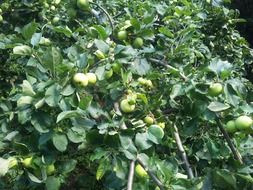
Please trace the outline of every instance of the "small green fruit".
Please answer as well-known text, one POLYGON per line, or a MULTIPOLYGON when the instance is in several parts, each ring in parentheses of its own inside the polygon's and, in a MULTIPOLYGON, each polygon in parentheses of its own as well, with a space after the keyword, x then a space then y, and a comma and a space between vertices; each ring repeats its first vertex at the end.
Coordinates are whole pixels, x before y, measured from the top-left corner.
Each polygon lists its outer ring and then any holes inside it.
POLYGON ((3 22, 3 18, 1 14, 0 17, 0 23, 3 22))
POLYGON ((228 121, 225 127, 225 130, 230 133, 235 133, 237 130, 236 125, 234 120, 229 120, 231 121, 228 121))
POLYGON ((88 83, 91 84, 95 85, 94 84, 96 83, 97 79, 96 75, 93 73, 87 73, 86 75, 88 79, 88 83))
POLYGON ((160 122, 159 124, 158 122, 158 126, 160 126, 163 130, 165 127, 165 123, 164 122, 160 122))
POLYGON ((106 71, 105 72, 105 79, 110 79, 111 78, 113 74, 113 70, 111 69, 106 71))
POLYGON ((47 175, 51 175, 55 173, 55 168, 54 164, 51 164, 46 167, 46 171, 47 175))
POLYGON ((57 8, 53 5, 49 8, 53 11, 57 10, 55 9, 57 8))
POLYGON ((52 21, 53 24, 57 24, 59 22, 60 18, 57 16, 55 16, 52 21))
POLYGON ((250 117, 246 116, 242 116, 238 117, 235 121, 235 125, 238 130, 246 130, 250 128, 251 128, 251 127, 253 123, 252 119, 250 117))
POLYGON ((81 9, 82 10, 86 11, 90 10, 90 8, 89 1, 87 0, 77 0, 77 7, 81 9))
POLYGON ((119 63, 113 63, 112 66, 113 72, 117 73, 118 75, 121 71, 121 64, 119 63))
POLYGON ((141 48, 142 47, 144 43, 142 38, 138 37, 134 40, 133 45, 135 48, 141 48))
POLYGON ((223 88, 222 84, 218 83, 214 83, 210 85, 209 90, 209 95, 213 96, 217 96, 221 94, 223 90, 223 88))
POLYGON ((149 125, 153 124, 154 123, 154 119, 152 117, 148 116, 147 115, 144 119, 144 122, 149 125))
POLYGON ((137 79, 139 80, 138 81, 140 85, 146 85, 146 82, 147 80, 141 77, 137 79))
POLYGON ((26 158, 20 162, 22 163, 24 167, 28 168, 31 167, 32 163, 33 157, 30 157, 26 158))
POLYGON ((135 168, 135 172, 138 177, 143 179, 144 178, 148 178, 148 174, 143 167, 139 164, 137 164, 135 168))
POLYGON ((76 73, 73 78, 73 80, 74 84, 80 87, 84 87, 88 85, 88 77, 83 73, 76 73))
POLYGON ((119 31, 117 35, 118 39, 122 41, 127 39, 127 31, 123 30, 121 31, 119 31))
POLYGON ((130 113, 134 111, 135 109, 135 104, 131 105, 131 103, 130 105, 127 99, 123 99, 120 103, 120 108, 123 112, 128 113, 130 113))

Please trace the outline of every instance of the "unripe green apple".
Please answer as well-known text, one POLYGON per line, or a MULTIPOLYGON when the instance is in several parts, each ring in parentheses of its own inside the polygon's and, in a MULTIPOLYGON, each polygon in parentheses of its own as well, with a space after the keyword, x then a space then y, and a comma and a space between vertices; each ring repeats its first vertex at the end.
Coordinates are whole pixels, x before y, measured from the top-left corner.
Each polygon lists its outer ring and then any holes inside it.
POLYGON ((131 103, 130 105, 127 99, 123 99, 120 103, 120 108, 123 112, 128 113, 130 113, 134 111, 135 109, 135 104, 131 105, 131 103))
POLYGON ((246 130, 250 128, 251 128, 251 127, 253 123, 252 119, 250 117, 246 116, 241 116, 239 117, 235 120, 236 129, 237 128, 239 130, 246 130))
POLYGON ((28 168, 31 167, 32 163, 33 157, 29 157, 24 159, 20 162, 22 163, 24 167, 28 168))
POLYGON ((57 10, 55 9, 57 8, 53 5, 49 8, 53 11, 57 10))
POLYGON ((148 178, 148 174, 143 167, 139 164, 137 164, 135 168, 135 172, 138 177, 141 178, 148 178))
POLYGON ((55 168, 54 164, 51 164, 46 167, 46 171, 47 175, 51 175, 55 173, 55 168))
POLYGON ((97 80, 97 78, 95 74, 93 73, 87 73, 86 75, 88 79, 88 83, 91 84, 95 84, 97 80))
POLYGON ((55 16, 52 21, 53 24, 57 24, 59 22, 60 18, 57 16, 55 16))
POLYGON ((159 126, 163 129, 165 128, 165 123, 163 122, 159 122, 158 125, 159 126))
POLYGON ((76 73, 73 78, 73 80, 74 84, 80 87, 84 87, 88 85, 88 77, 83 73, 76 73))
POLYGON ((54 0, 53 4, 54 3, 56 5, 60 4, 61 0, 54 0))
POLYGON ((223 88, 222 84, 218 83, 214 83, 210 85, 209 90, 209 95, 213 96, 217 96, 221 94, 223 90, 223 88))
POLYGON ((81 9, 82 10, 86 11, 90 10, 89 0, 77 0, 77 7, 81 9))
POLYGON ((146 116, 144 119, 144 122, 149 125, 153 124, 154 123, 154 119, 150 116, 146 116))
POLYGON ((3 18, 1 14, 0 17, 0 23, 3 22, 3 18))
POLYGON ((153 84, 151 80, 146 80, 146 85, 149 87, 153 87, 153 84))
POLYGON ((123 30, 121 31, 119 31, 117 35, 118 39, 122 41, 127 39, 127 31, 123 30))
POLYGON ((145 79, 141 77, 139 78, 138 79, 139 84, 144 85, 146 85, 146 79, 145 79))
POLYGON ((133 45, 135 48, 141 48, 142 47, 144 43, 142 38, 138 37, 134 40, 133 45))
POLYGON ((112 66, 113 72, 117 73, 118 75, 121 71, 121 64, 119 63, 113 63, 112 66))
POLYGON ((110 70, 106 70, 105 73, 105 79, 110 79, 111 78, 113 74, 113 70, 111 68, 110 70))
POLYGON ((230 133, 235 133, 237 130, 236 125, 234 120, 229 120, 231 121, 228 121, 225 127, 225 130, 230 133))

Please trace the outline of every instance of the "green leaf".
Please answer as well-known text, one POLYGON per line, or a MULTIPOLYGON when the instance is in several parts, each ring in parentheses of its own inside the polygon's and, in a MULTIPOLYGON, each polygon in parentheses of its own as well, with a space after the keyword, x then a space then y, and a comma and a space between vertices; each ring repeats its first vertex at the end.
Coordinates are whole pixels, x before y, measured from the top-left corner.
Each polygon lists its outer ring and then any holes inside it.
POLYGON ((63 60, 61 53, 58 48, 53 47, 49 47, 51 48, 47 48, 47 50, 43 53, 42 62, 45 68, 50 70, 51 73, 54 77, 56 74, 56 69, 57 65, 61 64, 62 62, 62 58, 63 60))
POLYGON ((147 133, 137 133, 135 138, 135 142, 136 146, 140 148, 140 150, 145 150, 151 147, 152 145, 152 143, 148 140, 148 136, 147 133))
POLYGON ((58 123, 63 120, 66 119, 72 118, 75 117, 81 117, 85 114, 80 110, 75 110, 71 111, 64 111, 60 113, 57 117, 57 119, 56 123, 58 123))
POLYGON ((75 91, 75 88, 72 87, 72 85, 67 85, 67 86, 63 88, 61 94, 64 96, 68 96, 72 95, 75 91))
POLYGON ((29 172, 27 172, 29 178, 32 182, 37 183, 39 184, 43 182, 43 180, 41 180, 31 173, 29 172))
POLYGON ((90 105, 92 101, 93 97, 89 95, 86 96, 82 98, 81 99, 79 103, 79 108, 83 109, 81 110, 86 110, 90 105))
POLYGON ((22 33, 23 37, 27 40, 31 39, 33 35, 36 31, 39 25, 40 24, 34 23, 36 22, 32 22, 26 25, 22 28, 22 33))
POLYGON ((102 179, 102 178, 107 170, 109 165, 108 160, 106 159, 102 159, 99 164, 98 168, 96 172, 96 179, 98 180, 102 179))
POLYGON ((220 112, 228 109, 231 107, 229 105, 218 102, 212 102, 208 105, 208 109, 211 111, 216 112, 220 112))
POLYGON ((26 45, 20 45, 13 48, 13 54, 20 55, 31 55, 32 51, 32 48, 26 45))
POLYGON ((72 171, 76 168, 77 162, 76 160, 72 159, 71 160, 67 160, 60 163, 60 166, 59 171, 64 174, 70 173, 72 171))
POLYGON ((94 42, 96 46, 98 49, 99 50, 106 54, 107 52, 108 54, 109 48, 110 48, 108 44, 107 44, 102 40, 97 40, 97 38, 94 42))
POLYGON ((34 33, 31 40, 31 44, 34 46, 38 45, 42 37, 42 33, 34 33))
POLYGON ((26 80, 24 80, 22 86, 21 84, 22 88, 23 95, 32 96, 34 96, 36 94, 33 89, 32 85, 26 80))
POLYGON ((56 107, 58 104, 61 98, 60 93, 60 86, 58 84, 54 84, 52 85, 46 90, 45 97, 45 101, 48 105, 52 107, 56 107))
POLYGON ((72 36, 72 32, 70 28, 67 26, 62 27, 64 26, 56 26, 58 27, 54 27, 54 31, 60 33, 64 34, 65 36, 70 37, 72 36))
POLYGON ((68 140, 65 134, 60 134, 56 133, 58 134, 54 134, 52 141, 53 139, 53 143, 57 150, 61 151, 59 152, 63 152, 67 149, 68 141, 68 140))
POLYGON ((142 76, 147 74, 150 71, 151 67, 149 63, 148 63, 146 59, 135 59, 135 60, 131 66, 131 68, 132 72, 142 76))
POLYGON ((61 185, 60 179, 52 176, 51 176, 49 177, 48 177, 45 183, 46 189, 47 190, 59 190, 61 185))

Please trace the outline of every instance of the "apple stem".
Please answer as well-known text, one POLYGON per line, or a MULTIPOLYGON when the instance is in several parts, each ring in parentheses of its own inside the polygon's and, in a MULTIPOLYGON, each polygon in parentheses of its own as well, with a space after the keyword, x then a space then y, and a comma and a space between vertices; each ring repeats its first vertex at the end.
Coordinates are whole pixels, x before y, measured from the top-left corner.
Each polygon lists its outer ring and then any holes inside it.
POLYGON ((127 189, 128 190, 132 190, 134 175, 135 161, 133 161, 135 160, 131 161, 129 172, 128 178, 127 189))
POLYGON ((234 158, 240 162, 240 164, 243 164, 242 156, 241 155, 234 145, 226 130, 224 128, 218 116, 216 118, 216 122, 220 130, 228 144, 234 156, 234 158))
POLYGON ((103 7, 98 4, 94 2, 90 2, 90 4, 94 4, 95 5, 103 12, 104 12, 104 13, 107 17, 109 21, 110 25, 112 29, 112 35, 114 30, 113 20, 110 15, 103 7))
POLYGON ((190 163, 189 163, 187 155, 183 147, 181 139, 179 135, 178 129, 175 124, 173 126, 174 130, 174 134, 176 142, 178 148, 182 158, 185 165, 185 167, 187 174, 188 178, 190 179, 194 178, 193 171, 192 171, 190 163))
POLYGON ((189 79, 184 75, 184 74, 174 67, 170 65, 167 64, 161 60, 160 60, 153 58, 149 58, 149 62, 150 61, 154 63, 158 64, 167 68, 174 71, 178 72, 182 79, 186 81, 189 79))
POLYGON ((165 190, 164 186, 161 181, 157 178, 155 174, 149 170, 148 169, 142 161, 137 157, 137 162, 145 169, 148 174, 153 180, 157 185, 158 186, 160 190, 165 190))

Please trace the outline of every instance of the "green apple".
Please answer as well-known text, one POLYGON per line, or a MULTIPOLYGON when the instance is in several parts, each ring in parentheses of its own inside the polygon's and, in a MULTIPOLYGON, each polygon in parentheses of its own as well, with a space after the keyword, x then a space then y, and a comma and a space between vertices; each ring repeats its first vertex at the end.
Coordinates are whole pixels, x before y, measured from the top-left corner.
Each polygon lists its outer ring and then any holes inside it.
POLYGON ((153 124, 154 123, 154 119, 150 116, 146 116, 144 119, 144 122, 149 125, 153 124))
POLYGON ((104 77, 105 75, 105 79, 110 79, 111 78, 113 74, 113 70, 111 68, 110 70, 106 70, 105 73, 104 77))
POLYGON ((56 5, 60 4, 61 0, 54 0, 53 4, 54 3, 56 5))
POLYGON ((147 80, 141 77, 139 78, 138 78, 137 82, 138 80, 139 84, 144 85, 146 85, 146 82, 147 80))
POLYGON ((131 105, 131 103, 130 105, 127 99, 123 99, 120 103, 120 108, 123 112, 128 113, 130 113, 134 111, 135 109, 135 104, 131 105))
POLYGON ((74 84, 78 86, 79 87, 84 87, 88 85, 88 77, 83 73, 76 73, 73 78, 73 80, 74 84))
POLYGON ((89 0, 77 0, 77 7, 81 9, 82 10, 86 11, 90 10, 89 0))
POLYGON ((163 122, 159 122, 158 125, 159 126, 163 129, 165 128, 165 123, 163 122))
POLYGON ((119 63, 113 63, 112 66, 113 72, 119 74, 121 71, 121 64, 119 63))
POLYGON ((53 5, 49 8, 53 11, 57 10, 55 9, 57 8, 53 5))
POLYGON ((127 31, 123 30, 121 31, 119 31, 117 35, 118 39, 122 41, 127 39, 127 31))
POLYGON ((209 95, 213 96, 217 96, 221 94, 223 90, 223 88, 222 84, 218 83, 214 83, 210 85, 209 90, 209 95))
POLYGON ((32 163, 33 157, 29 157, 24 159, 20 162, 22 163, 24 167, 28 168, 31 167, 32 163))
POLYGON ((141 178, 148 178, 148 174, 143 167, 139 164, 137 164, 135 168, 135 172, 138 177, 141 178))
POLYGON ((225 128, 226 131, 230 133, 235 133, 237 130, 236 125, 234 120, 231 120, 227 122, 225 128))
POLYGON ((0 23, 3 22, 3 18, 1 14, 0 17, 0 23))
POLYGON ((245 130, 250 129, 253 123, 252 119, 250 117, 246 116, 242 116, 238 117, 235 121, 235 125, 238 130, 245 130))
POLYGON ((134 40, 133 45, 135 48, 141 48, 142 47, 144 43, 142 38, 138 37, 134 40))
POLYGON ((88 79, 88 83, 91 84, 95 85, 94 84, 96 83, 97 79, 96 75, 93 73, 87 73, 86 75, 88 79))
POLYGON ((46 171, 47 175, 51 175, 55 173, 55 168, 54 164, 51 164, 46 167, 46 171))
POLYGON ((146 80, 146 85, 149 87, 153 87, 153 84, 151 80, 146 80))
POLYGON ((53 24, 57 24, 60 20, 61 19, 57 16, 55 16, 52 21, 53 24))

